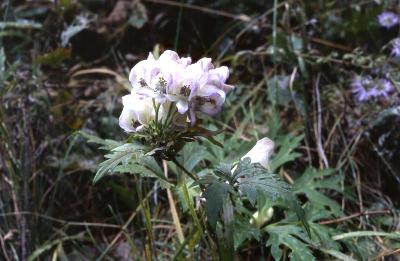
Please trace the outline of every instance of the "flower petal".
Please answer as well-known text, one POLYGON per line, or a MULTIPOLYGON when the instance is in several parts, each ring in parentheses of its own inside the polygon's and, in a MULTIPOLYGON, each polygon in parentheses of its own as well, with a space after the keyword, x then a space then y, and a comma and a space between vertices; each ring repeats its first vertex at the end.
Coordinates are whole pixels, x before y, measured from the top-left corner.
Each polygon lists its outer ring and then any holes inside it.
POLYGON ((123 108, 122 112, 119 118, 119 126, 127 132, 136 132, 136 128, 134 127, 134 123, 136 120, 135 113, 126 108, 123 108))
POLYGON ((266 137, 262 138, 264 139, 259 140, 256 144, 246 155, 242 157, 242 159, 247 158, 247 157, 251 159, 251 163, 260 163, 263 167, 267 167, 268 165, 269 159, 274 149, 274 142, 270 139, 266 137))

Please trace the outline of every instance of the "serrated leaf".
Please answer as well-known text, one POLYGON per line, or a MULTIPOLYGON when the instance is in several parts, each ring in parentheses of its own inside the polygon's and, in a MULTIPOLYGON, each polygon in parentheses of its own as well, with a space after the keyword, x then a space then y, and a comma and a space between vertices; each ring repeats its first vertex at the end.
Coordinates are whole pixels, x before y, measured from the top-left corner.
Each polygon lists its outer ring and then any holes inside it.
POLYGON ((283 199, 286 204, 290 209, 294 210, 298 218, 304 226, 309 236, 310 234, 309 227, 303 210, 297 200, 295 196, 291 191, 289 184, 281 180, 277 175, 269 173, 266 169, 259 164, 251 164, 249 159, 247 158, 240 161, 237 168, 234 172, 233 176, 238 182, 239 190, 246 196, 250 203, 254 206, 260 195, 265 196, 273 202, 279 198, 283 199))
POLYGON ((116 172, 121 173, 138 174, 143 177, 148 177, 161 179, 163 181, 169 183, 165 176, 162 175, 160 176, 156 173, 150 169, 138 163, 130 163, 128 164, 120 165, 116 167, 113 171, 116 172))
POLYGON ((217 230, 217 234, 220 240, 219 244, 220 260, 234 260, 234 229, 235 231, 234 222, 234 218, 233 214, 234 210, 230 197, 226 197, 223 202, 222 213, 223 227, 221 227, 222 232, 217 230))
POLYGON ((217 168, 216 166, 216 171, 217 171, 224 174, 228 176, 232 176, 231 170, 232 168, 231 164, 222 162, 223 163, 218 164, 217 168))
POLYGON ((214 177, 216 176, 210 174, 206 174, 198 179, 198 180, 193 182, 190 186, 191 187, 198 186, 199 184, 208 185, 218 181, 217 177, 214 177))
POLYGON ((235 228, 234 233, 234 247, 236 251, 242 244, 244 241, 253 239, 260 240, 261 235, 259 230, 248 222, 244 222, 237 220, 235 220, 234 225, 235 228))
POLYGON ((115 153, 106 155, 107 159, 108 157, 109 159, 99 164, 99 168, 95 175, 94 180, 93 178, 93 183, 95 183, 101 179, 101 178, 107 174, 108 174, 113 171, 115 167, 116 167, 123 161, 132 157, 133 153, 131 152, 117 152, 115 153))
POLYGON ((302 228, 294 225, 277 225, 273 224, 266 227, 266 230, 269 234, 269 238, 266 244, 267 246, 271 246, 271 253, 275 260, 280 260, 282 256, 282 251, 280 247, 282 245, 288 247, 291 251, 290 255, 289 253, 290 260, 297 261, 310 261, 315 260, 315 258, 312 253, 312 252, 308 246, 309 243, 311 243, 306 236, 302 228))
POLYGON ((223 163, 219 163, 214 172, 214 173, 217 177, 221 178, 226 181, 231 182, 235 179, 234 178, 232 175, 231 170, 232 169, 231 164, 223 163))
POLYGON ((333 176, 334 171, 330 169, 322 170, 317 170, 313 168, 308 168, 303 175, 296 179, 293 185, 293 191, 297 194, 304 193, 315 208, 323 210, 327 207, 330 209, 333 215, 338 216, 343 215, 341 208, 337 202, 331 199, 318 191, 321 189, 329 189, 341 192, 340 185, 341 177, 337 175, 333 176))
POLYGON ((215 228, 219 215, 224 203, 224 201, 228 196, 229 192, 231 188, 230 185, 226 184, 227 183, 216 182, 207 187, 205 191, 204 192, 204 196, 206 199, 205 208, 208 221, 210 223, 211 227, 215 228))
POLYGON ((321 242, 322 247, 333 250, 340 250, 340 245, 331 238, 333 233, 334 233, 335 229, 322 225, 315 223, 310 222, 310 227, 312 232, 321 242))
POLYGON ((143 146, 139 144, 135 144, 129 143, 130 144, 125 144, 115 148, 111 151, 113 153, 105 155, 105 157, 109 159, 99 164, 99 168, 93 180, 93 183, 95 183, 99 180, 105 175, 109 174, 110 173, 120 164, 124 161, 126 161, 133 157, 134 156, 138 157, 137 156, 142 153, 143 146))
POLYGON ((201 146, 194 142, 190 142, 192 143, 187 143, 184 147, 182 151, 182 161, 186 170, 191 171, 195 168, 196 165, 200 163, 203 159, 205 159, 208 154, 208 153, 205 148, 206 147, 201 146))
POLYGON ((238 180, 239 191, 243 192, 247 197, 251 204, 254 206, 257 199, 258 192, 268 197, 273 201, 280 197, 284 199, 286 194, 290 193, 290 189, 288 184, 281 180, 278 176, 274 174, 268 173, 268 171, 259 164, 250 164, 250 160, 246 159, 240 161, 237 168, 234 173, 234 179, 238 180))
POLYGON ((303 139, 303 135, 301 135, 296 137, 290 136, 292 135, 287 135, 279 142, 280 146, 280 148, 278 152, 273 158, 270 162, 269 165, 271 172, 275 172, 279 167, 288 162, 292 161, 298 157, 300 156, 300 154, 296 152, 292 151, 299 146, 302 139, 303 139))

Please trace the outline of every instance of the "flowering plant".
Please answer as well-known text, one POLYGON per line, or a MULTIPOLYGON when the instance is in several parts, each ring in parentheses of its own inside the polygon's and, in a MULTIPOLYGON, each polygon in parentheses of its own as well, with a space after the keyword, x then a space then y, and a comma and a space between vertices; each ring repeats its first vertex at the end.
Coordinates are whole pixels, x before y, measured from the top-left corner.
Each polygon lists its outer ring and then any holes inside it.
MULTIPOLYGON (((167 50, 157 59, 150 53, 147 59, 136 64, 130 72, 129 79, 132 85, 131 93, 122 97, 123 109, 119 118, 119 126, 130 135, 125 142, 102 140, 87 134, 83 134, 91 141, 102 144, 102 148, 110 152, 104 157, 108 159, 101 163, 94 179, 94 183, 106 175, 116 173, 137 173, 143 176, 157 178, 164 188, 183 188, 187 206, 192 206, 191 213, 199 231, 209 231, 218 245, 220 258, 232 261, 234 246, 240 244, 246 238, 232 239, 238 235, 243 235, 241 228, 248 227, 257 239, 257 232, 253 229, 261 229, 274 215, 273 206, 281 206, 293 210, 303 225, 306 232, 310 234, 303 210, 297 201, 288 184, 271 172, 270 159, 274 149, 274 142, 266 137, 259 140, 254 147, 236 162, 216 162, 196 174, 192 173, 193 167, 187 167, 187 163, 179 159, 180 151, 192 141, 205 139, 222 149, 223 145, 212 137, 222 131, 210 131, 202 126, 201 115, 214 116, 221 110, 228 92, 235 88, 225 83, 229 75, 229 70, 226 66, 214 67, 210 58, 203 58, 192 64, 191 57, 181 58, 175 52, 167 50), (177 177, 176 183, 167 177, 167 161, 174 163, 177 177), (197 211, 193 207, 194 199, 200 199, 204 207, 197 211), (201 223, 197 214, 207 217, 207 226, 201 223), (162 164, 164 171, 159 171, 162 164), (249 210, 245 210, 248 203, 249 210)), ((287 159, 279 159, 281 165, 287 159)), ((289 152, 285 153, 286 157, 291 157, 289 152)), ((201 158, 193 160, 198 163, 201 158)), ((178 228, 180 222, 175 220, 178 228)))

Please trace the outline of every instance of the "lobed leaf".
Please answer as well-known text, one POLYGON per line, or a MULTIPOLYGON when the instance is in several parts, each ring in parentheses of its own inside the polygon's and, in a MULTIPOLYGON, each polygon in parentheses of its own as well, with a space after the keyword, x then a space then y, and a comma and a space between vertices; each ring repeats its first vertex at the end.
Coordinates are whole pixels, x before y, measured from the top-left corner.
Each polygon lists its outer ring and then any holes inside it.
POLYGON ((277 225, 273 224, 266 227, 266 231, 268 232, 270 236, 266 244, 267 246, 271 246, 271 253, 275 260, 280 260, 283 254, 280 246, 283 245, 289 248, 292 251, 289 255, 290 260, 297 261, 309 261, 316 260, 309 246, 312 242, 307 238, 304 232, 301 227, 293 225, 277 225))
POLYGON ((220 212, 223 206, 224 202, 228 196, 229 192, 231 189, 230 185, 225 183, 220 182, 216 182, 208 186, 204 192, 204 196, 206 199, 205 208, 208 221, 210 223, 211 227, 215 228, 220 212))

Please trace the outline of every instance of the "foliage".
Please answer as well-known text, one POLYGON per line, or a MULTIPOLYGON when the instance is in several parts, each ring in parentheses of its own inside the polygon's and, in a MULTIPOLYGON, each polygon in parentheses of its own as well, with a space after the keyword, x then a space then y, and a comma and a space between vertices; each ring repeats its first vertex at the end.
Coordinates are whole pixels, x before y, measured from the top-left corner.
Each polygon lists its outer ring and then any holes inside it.
POLYGON ((255 0, 181 1, 107 1, 62 0, 58 1, 1 1, 0 6, 0 220, 0 260, 204 260, 262 259, 269 260, 379 260, 396 258, 400 246, 399 219, 400 119, 399 106, 400 66, 399 23, 391 28, 382 27, 377 17, 384 12, 398 13, 398 2, 390 0, 371 1, 259 1, 255 0), (215 66, 227 65, 230 69, 229 83, 236 87, 227 97, 219 116, 201 115, 197 125, 178 137, 156 127, 146 136, 137 133, 128 135, 118 127, 118 118, 122 110, 121 99, 131 88, 128 78, 131 68, 151 52, 156 56, 166 49, 172 49, 184 56, 213 58, 215 66), (266 168, 242 158, 257 140, 266 136, 275 141, 275 150, 266 168))

